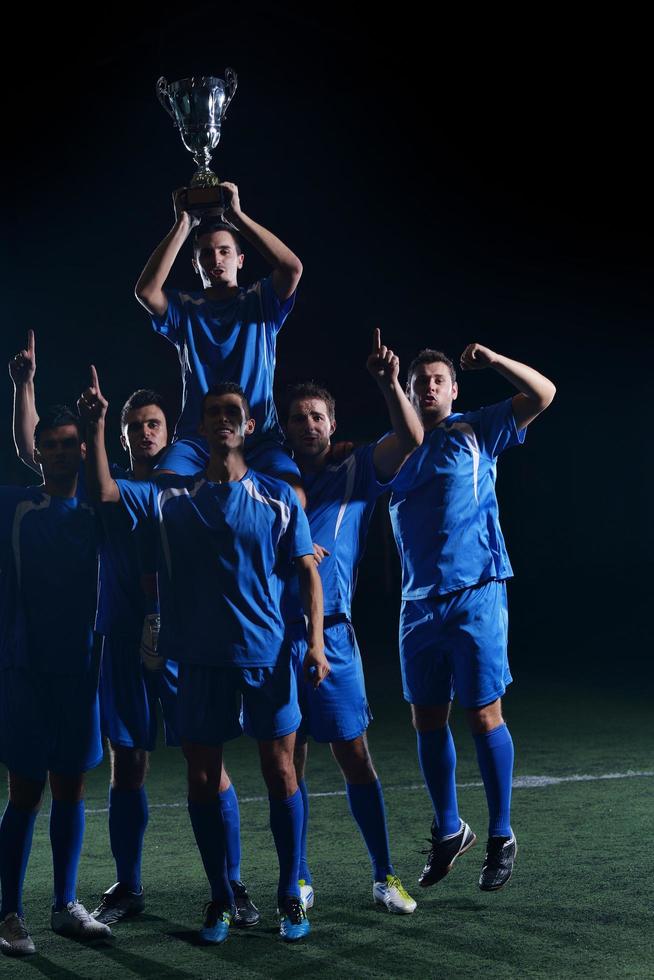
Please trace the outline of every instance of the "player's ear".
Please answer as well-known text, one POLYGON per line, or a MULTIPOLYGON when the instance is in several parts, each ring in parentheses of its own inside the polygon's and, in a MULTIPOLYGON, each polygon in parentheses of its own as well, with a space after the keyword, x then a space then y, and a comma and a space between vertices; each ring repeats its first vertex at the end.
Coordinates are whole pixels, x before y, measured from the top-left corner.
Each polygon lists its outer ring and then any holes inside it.
POLYGON ((331 420, 330 425, 330 436, 333 435, 337 428, 335 420, 331 420))
POLYGON ((253 434, 256 426, 256 421, 252 418, 247 420, 245 427, 245 433, 244 431, 245 436, 249 436, 253 434))
POLYGON ((245 255, 242 251, 237 257, 237 269, 240 270, 243 268, 245 257, 245 255))
POLYGON ((454 382, 452 386, 452 400, 454 401, 458 396, 458 383, 454 382))

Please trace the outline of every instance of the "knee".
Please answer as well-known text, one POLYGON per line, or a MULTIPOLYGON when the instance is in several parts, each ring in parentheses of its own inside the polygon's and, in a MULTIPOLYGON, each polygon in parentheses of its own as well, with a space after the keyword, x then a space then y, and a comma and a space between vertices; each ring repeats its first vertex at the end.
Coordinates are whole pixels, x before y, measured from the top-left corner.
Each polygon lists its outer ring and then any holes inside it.
POLYGON ((78 803, 82 801, 84 797, 84 774, 72 776, 50 773, 50 786, 53 800, 64 803, 78 803))
POLYGON ((148 765, 148 752, 137 749, 116 748, 112 747, 112 771, 111 786, 115 789, 128 791, 141 789, 145 782, 148 765))
POLYGON ((467 710, 468 724, 472 734, 485 734, 504 724, 501 708, 501 703, 498 699, 496 702, 477 708, 467 710))
POLYGON ((221 771, 219 787, 219 792, 223 793, 227 791, 231 785, 231 781, 229 776, 226 770, 223 765, 221 771))
POLYGON ((331 749, 347 783, 356 784, 366 784, 374 782, 377 777, 367 745, 362 737, 351 742, 337 742, 331 743, 331 749))
POLYGON ((44 783, 40 783, 22 779, 22 778, 10 773, 9 776, 9 799, 15 809, 30 812, 38 812, 41 805, 44 787, 44 783))
POLYGON ((291 758, 267 760, 261 770, 270 796, 277 799, 285 799, 294 794, 298 787, 295 769, 291 758))
POLYGON ((413 726, 417 733, 424 733, 444 728, 447 726, 449 719, 451 704, 449 703, 444 705, 428 706, 411 705, 413 726))

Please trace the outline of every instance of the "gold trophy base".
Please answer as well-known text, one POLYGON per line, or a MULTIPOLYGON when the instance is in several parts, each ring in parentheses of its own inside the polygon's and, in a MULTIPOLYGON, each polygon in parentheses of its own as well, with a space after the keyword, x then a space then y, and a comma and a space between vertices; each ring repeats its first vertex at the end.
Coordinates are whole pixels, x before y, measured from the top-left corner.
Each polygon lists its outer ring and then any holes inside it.
POLYGON ((212 215, 222 218, 225 208, 224 198, 221 187, 217 185, 204 187, 198 186, 190 186, 182 189, 177 200, 182 210, 201 218, 212 215))

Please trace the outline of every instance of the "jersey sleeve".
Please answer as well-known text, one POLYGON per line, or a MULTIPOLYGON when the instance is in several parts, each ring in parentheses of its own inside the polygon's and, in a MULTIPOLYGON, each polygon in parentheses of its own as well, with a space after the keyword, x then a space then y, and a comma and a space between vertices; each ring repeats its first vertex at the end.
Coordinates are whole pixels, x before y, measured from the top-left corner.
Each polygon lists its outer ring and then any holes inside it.
POLYGON ((502 402, 479 409, 476 427, 481 449, 484 454, 491 458, 498 456, 504 450, 524 443, 526 432, 526 428, 519 431, 513 411, 512 397, 502 402))
POLYGON ((180 298, 178 290, 172 289, 163 290, 168 302, 166 313, 162 316, 151 314, 151 320, 154 331, 163 336, 176 346, 182 341, 182 327, 183 307, 180 298))
POLYGON ((278 333, 286 319, 292 310, 295 302, 296 291, 287 299, 283 301, 279 299, 274 289, 271 275, 258 282, 263 312, 266 322, 272 330, 274 334, 278 333))
POLYGON ((120 479, 116 481, 121 497, 121 501, 125 508, 134 528, 144 522, 156 519, 157 503, 157 485, 151 482, 142 482, 120 479))

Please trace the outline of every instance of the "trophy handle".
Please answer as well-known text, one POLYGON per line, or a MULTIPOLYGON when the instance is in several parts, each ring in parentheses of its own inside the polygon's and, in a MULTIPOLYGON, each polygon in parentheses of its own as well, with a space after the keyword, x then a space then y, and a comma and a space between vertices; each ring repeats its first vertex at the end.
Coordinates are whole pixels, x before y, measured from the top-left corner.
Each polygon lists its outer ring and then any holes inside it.
POLYGON ((168 90, 168 84, 166 79, 162 76, 158 80, 156 84, 156 94, 163 108, 171 117, 175 125, 177 125, 176 119, 171 107, 171 102, 168 90))
POLYGON ((225 70, 226 98, 223 106, 222 117, 220 118, 224 119, 226 114, 227 109, 237 89, 237 76, 233 69, 227 67, 225 70))

